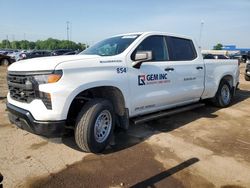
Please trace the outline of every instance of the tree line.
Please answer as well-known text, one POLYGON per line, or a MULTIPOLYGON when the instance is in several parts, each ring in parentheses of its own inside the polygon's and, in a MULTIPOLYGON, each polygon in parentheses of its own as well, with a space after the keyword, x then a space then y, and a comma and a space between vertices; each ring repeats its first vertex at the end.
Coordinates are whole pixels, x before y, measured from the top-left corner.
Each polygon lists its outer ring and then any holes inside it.
POLYGON ((82 43, 78 43, 71 41, 65 40, 61 40, 50 38, 49 38, 45 40, 37 40, 36 42, 25 40, 16 41, 2 40, 0 43, 0 49, 13 49, 32 50, 47 50, 64 49, 83 50, 87 48, 88 47, 86 44, 82 43))
POLYGON ((213 48, 213 50, 222 50, 223 45, 220 43, 216 44, 213 48))
MULTIPOLYGON (((37 40, 36 42, 25 40, 16 41, 2 40, 2 42, 0 42, 0 49, 15 49, 32 50, 36 49, 37 50, 48 50, 63 49, 67 49, 80 50, 81 51, 87 48, 89 46, 83 43, 78 43, 71 41, 65 40, 61 40, 50 38, 49 38, 45 40, 37 40)), ((215 50, 222 50, 223 45, 219 43, 212 48, 215 50)))

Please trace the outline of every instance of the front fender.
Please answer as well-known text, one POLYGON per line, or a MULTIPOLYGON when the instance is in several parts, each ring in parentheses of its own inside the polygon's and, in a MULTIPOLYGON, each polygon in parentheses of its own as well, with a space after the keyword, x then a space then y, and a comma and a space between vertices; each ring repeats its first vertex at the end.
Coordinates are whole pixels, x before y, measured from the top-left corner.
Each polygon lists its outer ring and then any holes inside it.
POLYGON ((92 82, 85 84, 81 85, 73 90, 67 98, 63 108, 63 115, 65 118, 66 120, 70 106, 77 95, 89 89, 106 86, 113 87, 117 88, 122 94, 124 98, 125 106, 127 107, 129 103, 127 95, 128 92, 123 88, 113 82, 112 82, 108 80, 101 80, 103 81, 98 81, 92 82), (105 82, 105 86, 104 84, 105 82))

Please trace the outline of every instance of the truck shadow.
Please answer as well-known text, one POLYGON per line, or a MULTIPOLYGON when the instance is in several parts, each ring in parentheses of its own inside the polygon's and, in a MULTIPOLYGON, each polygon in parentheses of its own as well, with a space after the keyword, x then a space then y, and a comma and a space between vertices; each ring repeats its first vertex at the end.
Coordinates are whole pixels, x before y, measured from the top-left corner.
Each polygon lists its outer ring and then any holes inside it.
POLYGON ((7 97, 6 96, 2 97, 4 96, 0 96, 0 100, 5 100, 7 97))
POLYGON ((170 132, 181 127, 186 125, 191 122, 203 117, 210 118, 215 118, 218 116, 213 114, 217 109, 218 108, 207 106, 203 107, 193 110, 174 115, 170 117, 161 118, 156 120, 153 120, 143 124, 139 125, 137 125, 131 124, 129 130, 127 131, 120 130, 115 133, 115 140, 114 144, 110 145, 104 152, 104 154, 107 154, 117 152, 133 146, 142 142, 146 140, 150 137, 156 134, 158 134, 164 132, 170 132))
POLYGON ((191 158, 187 160, 167 170, 153 176, 147 179, 133 185, 129 188, 147 187, 154 187, 155 184, 170 176, 171 176, 187 168, 200 161, 198 158, 191 158))
MULTIPOLYGON (((207 104, 206 106, 174 115, 170 117, 161 118, 156 120, 153 120, 143 124, 139 125, 135 125, 131 123, 129 130, 125 131, 120 129, 115 130, 114 137, 110 144, 102 154, 106 154, 118 152, 125 149, 132 147, 135 145, 140 143, 147 139, 153 135, 158 134, 161 132, 169 132, 179 128, 186 125, 191 122, 192 122, 201 118, 215 118, 218 116, 213 114, 221 108, 212 107, 214 106, 207 104)), ((244 90, 238 90, 231 107, 249 98, 250 98, 250 91, 244 90)), ((81 151, 76 145, 74 140, 73 133, 67 135, 62 138, 62 142, 66 145, 76 150, 81 151)))

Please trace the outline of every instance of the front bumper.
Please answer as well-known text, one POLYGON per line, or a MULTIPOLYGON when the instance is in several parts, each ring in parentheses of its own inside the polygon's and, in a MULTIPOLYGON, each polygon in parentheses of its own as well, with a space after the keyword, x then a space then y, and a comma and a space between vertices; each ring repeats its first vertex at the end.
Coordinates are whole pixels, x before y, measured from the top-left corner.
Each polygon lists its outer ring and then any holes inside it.
POLYGON ((39 121, 35 120, 31 113, 28 111, 21 108, 15 106, 9 103, 7 103, 7 109, 9 113, 9 118, 10 122, 14 124, 18 127, 32 133, 43 136, 48 137, 58 137, 62 136, 65 131, 65 126, 66 122, 65 120, 59 121, 39 121))

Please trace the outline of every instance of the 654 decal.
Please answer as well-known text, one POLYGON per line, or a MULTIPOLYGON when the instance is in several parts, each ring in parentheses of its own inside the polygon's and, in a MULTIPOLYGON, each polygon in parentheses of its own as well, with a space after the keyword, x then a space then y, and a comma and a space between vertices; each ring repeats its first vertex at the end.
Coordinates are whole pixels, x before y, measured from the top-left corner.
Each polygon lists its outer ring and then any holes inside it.
POLYGON ((167 79, 167 73, 162 73, 164 74, 152 74, 142 75, 138 75, 138 85, 140 86, 152 84, 158 84, 167 83, 171 81, 167 79))
POLYGON ((117 73, 120 74, 128 72, 127 71, 127 69, 123 67, 120 67, 116 69, 117 73))

